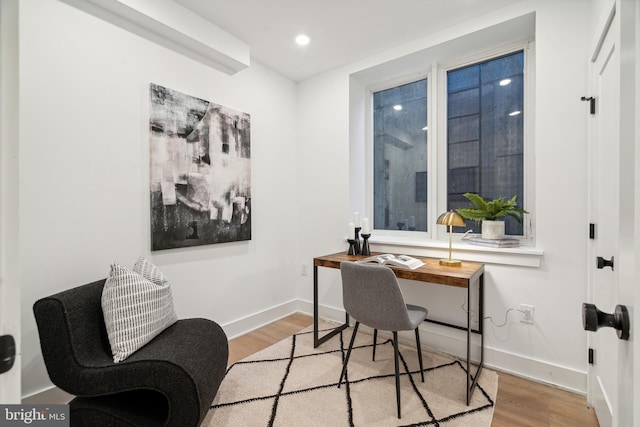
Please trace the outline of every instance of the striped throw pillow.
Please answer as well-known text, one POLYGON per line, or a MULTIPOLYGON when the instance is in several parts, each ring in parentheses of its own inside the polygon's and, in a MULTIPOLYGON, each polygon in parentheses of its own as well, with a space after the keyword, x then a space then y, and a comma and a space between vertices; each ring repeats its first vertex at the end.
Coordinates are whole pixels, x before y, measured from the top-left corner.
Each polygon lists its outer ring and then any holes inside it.
POLYGON ((151 263, 141 258, 132 271, 114 262, 111 266, 111 271, 105 283, 101 301, 106 328, 113 356, 114 362, 121 362, 150 341, 168 327, 178 320, 174 309, 170 287, 164 275, 151 263))
MULTIPOLYGON (((164 275, 159 269, 159 268, 145 258, 141 256, 135 264, 133 268, 133 272, 137 273, 144 277, 145 279, 149 280, 158 285, 161 286, 168 284, 168 281, 164 275)), ((170 292, 169 295, 171 297, 170 292)))

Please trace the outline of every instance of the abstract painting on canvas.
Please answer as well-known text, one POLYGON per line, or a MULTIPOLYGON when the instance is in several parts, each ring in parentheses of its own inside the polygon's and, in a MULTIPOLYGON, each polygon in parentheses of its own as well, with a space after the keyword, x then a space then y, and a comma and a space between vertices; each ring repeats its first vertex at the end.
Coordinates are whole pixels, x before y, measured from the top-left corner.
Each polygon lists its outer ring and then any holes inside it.
POLYGON ((155 84, 150 84, 150 164, 151 230, 152 250, 159 250, 247 240, 251 240, 251 218, 250 115, 155 84))

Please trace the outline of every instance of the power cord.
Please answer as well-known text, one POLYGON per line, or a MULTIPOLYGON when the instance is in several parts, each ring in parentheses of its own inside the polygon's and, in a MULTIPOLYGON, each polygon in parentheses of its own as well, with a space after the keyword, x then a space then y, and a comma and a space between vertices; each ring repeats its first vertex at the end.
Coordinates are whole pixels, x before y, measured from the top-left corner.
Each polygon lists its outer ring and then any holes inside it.
POLYGON ((471 314, 471 317, 475 316, 475 310, 469 310, 465 309, 465 304, 464 300, 461 306, 462 311, 468 314, 471 314))
POLYGON ((523 310, 511 308, 510 308, 506 310, 505 315, 505 322, 499 325, 494 322, 491 316, 487 316, 483 318, 488 320, 496 327, 502 327, 506 325, 508 320, 508 313, 511 311, 518 311, 522 313, 522 314, 526 314, 523 310))
MULTIPOLYGON (((523 310, 511 308, 510 308, 506 310, 505 315, 505 321, 501 324, 499 325, 495 323, 492 317, 493 316, 486 316, 482 319, 487 319, 496 327, 503 327, 507 324, 508 318, 508 313, 511 311, 517 311, 523 314, 523 315, 526 314, 523 310)), ((467 310, 465 307, 466 303, 464 301, 461 306, 462 311, 466 313, 471 314, 472 317, 475 316, 475 310, 467 310)))

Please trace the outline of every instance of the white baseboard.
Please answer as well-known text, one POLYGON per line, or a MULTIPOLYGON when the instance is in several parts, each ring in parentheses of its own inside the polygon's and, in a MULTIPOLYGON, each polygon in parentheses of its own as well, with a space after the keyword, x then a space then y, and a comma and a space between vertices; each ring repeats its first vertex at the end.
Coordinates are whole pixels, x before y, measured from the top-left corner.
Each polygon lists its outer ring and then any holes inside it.
POLYGON ((485 365, 490 368, 534 381, 557 387, 572 392, 586 396, 587 392, 587 372, 578 370, 534 359, 511 353, 486 347, 485 350, 485 365))
POLYGON ((290 300, 290 301, 238 319, 221 325, 229 340, 239 337, 259 328, 296 312, 306 312, 300 309, 301 300, 290 300))
POLYGON ((47 404, 66 404, 70 402, 75 396, 69 394, 58 388, 52 385, 51 387, 22 398, 22 404, 36 405, 47 404))
MULTIPOLYGON (((587 379, 587 371, 581 371, 493 348, 485 345, 484 354, 485 367, 564 389, 579 394, 586 395, 587 379)), ((452 355, 466 361, 466 332, 426 322, 420 329, 422 337, 421 343, 426 346, 452 355)), ((320 306, 319 311, 320 317, 331 320, 343 322, 345 318, 345 311, 334 307, 320 306)), ((478 360, 480 355, 479 350, 480 341, 478 335, 472 334, 472 340, 471 361, 478 360)), ((313 306, 311 301, 298 301, 298 311, 310 314, 313 313, 313 306)), ((414 340, 412 333, 400 334, 400 339, 409 340, 414 340)))

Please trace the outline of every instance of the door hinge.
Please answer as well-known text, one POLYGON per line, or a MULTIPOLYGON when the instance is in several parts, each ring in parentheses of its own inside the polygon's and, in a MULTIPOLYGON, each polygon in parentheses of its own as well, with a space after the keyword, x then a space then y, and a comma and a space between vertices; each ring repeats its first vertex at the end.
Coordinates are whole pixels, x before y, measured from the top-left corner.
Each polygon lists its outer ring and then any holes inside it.
POLYGON ((581 96, 581 101, 589 101, 590 105, 590 114, 594 115, 595 113, 596 115, 596 99, 593 97, 587 97, 583 96, 582 98, 581 96))
POLYGON ((588 351, 588 363, 593 365, 594 363, 594 352, 593 348, 589 348, 588 351))
POLYGON ((596 227, 597 226, 593 223, 590 223, 589 226, 589 239, 595 239, 596 227))

